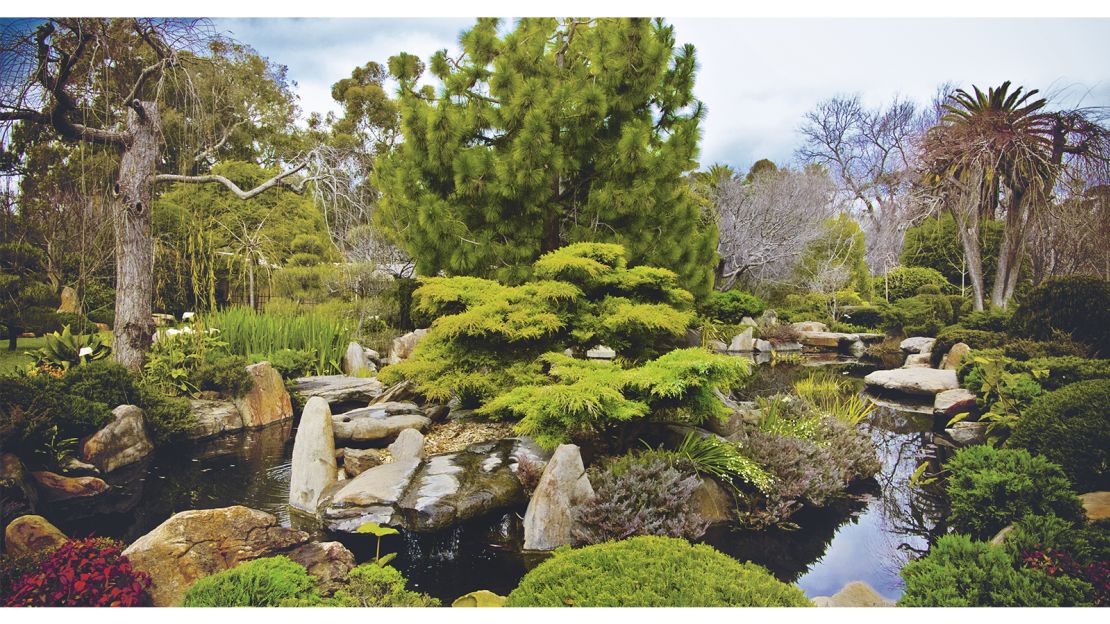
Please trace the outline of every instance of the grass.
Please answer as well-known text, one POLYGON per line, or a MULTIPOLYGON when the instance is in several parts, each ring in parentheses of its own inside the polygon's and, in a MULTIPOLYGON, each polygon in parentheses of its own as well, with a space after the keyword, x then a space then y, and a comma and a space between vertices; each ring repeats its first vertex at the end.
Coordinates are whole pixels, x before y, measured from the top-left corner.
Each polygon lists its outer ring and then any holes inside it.
MULTIPOLYGON (((14 370, 27 367, 34 359, 24 352, 33 351, 45 346, 46 341, 45 337, 40 336, 32 338, 17 338, 17 348, 13 351, 7 350, 8 342, 6 338, 0 342, 0 375, 9 374, 14 370)), ((100 332, 101 340, 110 346, 112 342, 112 332, 100 332)))
POLYGON ((340 363, 350 340, 351 332, 349 325, 309 313, 281 315, 255 312, 247 308, 235 307, 208 314, 204 320, 208 326, 219 330, 218 338, 228 344, 230 352, 239 355, 271 354, 283 349, 303 350, 311 353, 314 358, 314 375, 340 373, 340 363))

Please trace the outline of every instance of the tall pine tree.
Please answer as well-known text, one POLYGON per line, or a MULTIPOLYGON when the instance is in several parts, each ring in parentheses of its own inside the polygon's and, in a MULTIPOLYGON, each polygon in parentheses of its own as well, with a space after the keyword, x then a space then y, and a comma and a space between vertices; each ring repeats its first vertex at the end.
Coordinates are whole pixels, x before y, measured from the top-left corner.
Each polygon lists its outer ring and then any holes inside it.
POLYGON ((438 89, 416 84, 425 67, 415 56, 403 53, 390 59, 390 70, 400 83, 403 142, 378 162, 375 182, 382 195, 375 219, 417 261, 421 274, 473 275, 517 283, 527 277, 533 262, 543 253, 573 242, 610 242, 625 245, 631 263, 669 267, 681 276, 683 287, 700 294, 711 289, 717 239, 716 225, 691 193, 685 174, 696 168, 698 125, 704 109, 693 96, 695 58, 692 44, 676 49, 673 28, 656 19, 554 19, 521 19, 511 33, 499 38, 497 19, 482 19, 461 37, 462 54, 453 59, 442 49, 430 59, 430 71, 442 83, 438 89))

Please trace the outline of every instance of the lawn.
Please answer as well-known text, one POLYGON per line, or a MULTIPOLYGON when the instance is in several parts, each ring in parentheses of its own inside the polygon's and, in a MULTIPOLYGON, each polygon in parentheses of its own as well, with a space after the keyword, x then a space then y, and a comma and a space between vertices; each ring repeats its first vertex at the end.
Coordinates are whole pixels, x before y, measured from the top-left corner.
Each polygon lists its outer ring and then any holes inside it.
MULTIPOLYGON (((32 362, 32 358, 25 352, 39 349, 45 345, 45 338, 40 336, 33 338, 18 338, 16 350, 8 350, 8 341, 4 339, 0 345, 0 374, 6 374, 11 373, 13 369, 25 367, 32 362)), ((100 337, 103 342, 110 345, 112 340, 112 332, 100 332, 100 337)))

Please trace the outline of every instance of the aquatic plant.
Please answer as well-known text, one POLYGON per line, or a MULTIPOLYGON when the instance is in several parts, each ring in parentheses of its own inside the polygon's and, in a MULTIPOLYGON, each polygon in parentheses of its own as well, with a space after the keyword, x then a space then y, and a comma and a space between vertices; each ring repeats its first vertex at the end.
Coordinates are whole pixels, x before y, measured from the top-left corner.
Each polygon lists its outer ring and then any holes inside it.
POLYGON ((755 462, 742 454, 737 444, 712 436, 700 436, 690 431, 676 449, 675 453, 691 461, 699 472, 705 472, 730 485, 734 490, 738 489, 737 481, 752 485, 762 492, 769 492, 773 484, 773 477, 755 462))

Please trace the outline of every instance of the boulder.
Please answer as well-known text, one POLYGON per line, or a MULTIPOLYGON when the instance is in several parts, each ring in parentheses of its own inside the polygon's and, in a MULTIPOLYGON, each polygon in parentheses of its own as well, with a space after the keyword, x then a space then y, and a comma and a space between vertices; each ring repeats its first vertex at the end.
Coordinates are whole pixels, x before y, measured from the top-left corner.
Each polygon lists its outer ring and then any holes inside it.
POLYGON ((1095 522, 1110 518, 1110 492, 1104 491, 1092 492, 1080 495, 1079 497, 1086 512, 1086 515, 1089 522, 1095 522))
POLYGON ((927 353, 923 354, 916 353, 907 354, 906 360, 903 366, 905 368, 931 368, 931 355, 927 353))
POLYGON ((415 390, 415 384, 409 380, 405 380, 392 385, 381 393, 368 404, 372 405, 396 402, 411 402, 417 399, 418 396, 415 390))
POLYGON ((778 324, 778 320, 777 313, 772 309, 766 309, 761 315, 758 321, 759 327, 765 327, 778 324))
POLYGON ((740 322, 740 325, 743 326, 757 327, 758 323, 750 316, 743 316, 740 322))
POLYGON ((36 513, 38 506, 38 495, 33 480, 18 457, 11 453, 3 453, 0 457, 0 516, 0 524, 7 524, 9 520, 18 516, 36 513))
POLYGON ((77 313, 79 306, 77 293, 71 286, 64 286, 61 292, 60 299, 60 304, 56 312, 59 313, 77 313))
POLYGON ((854 581, 846 585, 838 592, 831 597, 816 597, 812 601, 817 607, 847 607, 851 608, 874 607, 894 607, 895 603, 884 598, 868 584, 860 581, 854 581))
POLYGON ((754 350, 761 353, 770 353, 772 350, 772 345, 769 341, 760 339, 756 339, 754 342, 754 350))
POLYGON ((426 405, 424 408, 424 414, 433 423, 443 422, 447 420, 451 412, 450 406, 445 405, 426 405))
POLYGON ((360 377, 368 376, 376 371, 376 367, 368 360, 366 353, 363 347, 356 342, 350 342, 343 358, 342 365, 343 371, 348 375, 360 377))
POLYGON ((415 404, 402 402, 376 404, 332 416, 335 439, 338 443, 388 441, 393 440, 404 429, 416 429, 422 432, 431 422, 415 404))
POLYGON ((328 403, 320 397, 312 397, 305 405, 295 438, 292 457, 289 498, 289 504, 294 508, 311 513, 315 513, 320 496, 324 489, 337 481, 337 469, 331 413, 328 403))
POLYGON ((792 328, 799 332, 811 332, 824 333, 828 332, 828 328, 826 324, 814 321, 805 321, 803 322, 796 322, 791 324, 792 328))
MULTIPOLYGON (((709 341, 708 347, 711 351, 719 353, 726 352, 729 346, 722 341, 714 339, 709 341)), ((700 346, 700 341, 697 345, 700 346)))
POLYGON ((252 380, 252 387, 245 395, 234 401, 243 419, 244 425, 248 428, 261 428, 274 423, 293 418, 292 402, 281 376, 269 363, 265 361, 245 367, 252 380))
POLYGON ((736 522, 736 504, 730 492, 715 480, 708 477, 700 477, 701 483, 693 493, 690 505, 695 512, 712 525, 736 522))
POLYGON ((799 331, 799 342, 803 345, 809 347, 825 349, 835 349, 839 348, 841 339, 847 335, 845 334, 823 331, 799 331))
POLYGON ((348 477, 352 478, 371 468, 382 464, 383 457, 382 451, 375 449, 364 449, 344 448, 342 452, 343 456, 343 467, 348 477))
POLYGON ((354 532, 365 522, 376 522, 380 524, 397 524, 395 517, 395 507, 421 464, 421 460, 413 458, 379 465, 371 468, 327 491, 321 500, 319 512, 327 529, 335 531, 354 532))
POLYGON ((149 593, 154 606, 178 606, 190 586, 198 579, 233 567, 245 561, 287 553, 309 541, 305 532, 279 526, 276 518, 270 514, 240 506, 222 508, 185 511, 176 514, 126 548, 122 553, 130 559, 134 569, 150 574, 152 582, 149 593))
POLYGON ((930 353, 936 341, 936 338, 922 337, 910 337, 902 341, 899 346, 903 352, 911 354, 926 354, 930 353))
POLYGON ((603 345, 598 345, 593 348, 586 351, 586 357, 589 359, 599 359, 610 360, 615 359, 616 355, 615 350, 603 345))
POLYGON ((368 361, 376 365, 380 364, 381 360, 380 354, 376 350, 369 348, 363 348, 364 355, 368 361))
POLYGON ((976 404, 976 395, 968 390, 961 388, 947 390, 939 393, 935 396, 933 412, 937 416, 951 418, 962 412, 969 412, 974 411, 976 404))
POLYGON ((555 451, 544 470, 527 508, 524 518, 524 548, 528 550, 552 550, 560 546, 572 544, 575 523, 572 512, 575 505, 594 496, 594 492, 586 474, 579 447, 571 444, 562 444, 555 451))
POLYGON ((958 448, 969 446, 984 444, 987 442, 987 433, 988 423, 982 422, 973 422, 961 421, 946 429, 945 432, 958 448))
POLYGON ((422 459, 424 456, 424 435, 415 429, 405 429, 398 434, 396 440, 387 447, 394 460, 402 460, 411 458, 422 459))
POLYGON ((103 473, 109 473, 120 467, 132 464, 142 460, 154 450, 154 446, 146 431, 143 412, 139 407, 132 405, 120 405, 113 410, 114 420, 86 440, 81 448, 81 456, 84 461, 92 464, 103 473))
POLYGON ((955 371, 926 368, 904 368, 900 369, 874 371, 864 378, 865 385, 885 391, 904 394, 922 396, 934 396, 941 392, 958 388, 957 376, 955 371))
POLYGON ((194 419, 194 423, 187 433, 187 438, 195 440, 204 439, 218 436, 228 432, 238 431, 244 428, 243 418, 235 404, 232 401, 192 399, 190 403, 190 412, 194 419))
POLYGON ((43 500, 47 502, 58 502, 71 499, 92 497, 107 492, 111 488, 105 481, 97 477, 86 476, 82 477, 69 477, 46 471, 31 472, 33 478, 37 484, 43 500))
POLYGON ((295 390, 306 399, 313 397, 319 397, 334 405, 353 402, 368 403, 383 394, 383 385, 375 378, 363 378, 344 375, 328 375, 297 378, 295 382, 295 390))
POLYGON ((941 360, 940 368, 946 370, 958 370, 964 358, 970 353, 971 349, 966 343, 960 342, 953 345, 945 356, 941 360))
POLYGON ((309 574, 317 578, 320 583, 318 588, 326 595, 343 586, 348 573, 356 566, 354 554, 339 542, 308 542, 291 550, 285 555, 291 560, 305 567, 309 574))
POLYGON ((18 557, 41 551, 46 549, 59 547, 69 539, 61 531, 43 517, 38 515, 24 515, 17 518, 8 524, 4 532, 4 553, 10 557, 18 557))
POLYGON ((748 352, 753 350, 755 345, 755 340, 753 337, 753 328, 747 327, 739 334, 733 337, 727 348, 727 352, 748 352))
POLYGON ((390 364, 395 364, 410 358, 415 348, 427 333, 428 329, 417 329, 412 332, 406 334, 393 340, 391 346, 388 362, 390 364))

